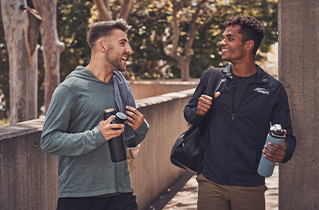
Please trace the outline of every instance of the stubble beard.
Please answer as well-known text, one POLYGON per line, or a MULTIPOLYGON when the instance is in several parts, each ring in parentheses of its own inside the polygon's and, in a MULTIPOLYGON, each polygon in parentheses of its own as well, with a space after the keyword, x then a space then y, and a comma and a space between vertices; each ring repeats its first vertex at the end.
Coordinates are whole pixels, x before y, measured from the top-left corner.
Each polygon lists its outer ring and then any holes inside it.
POLYGON ((118 71, 125 72, 126 70, 126 66, 123 65, 121 61, 122 61, 122 57, 121 56, 117 56, 114 50, 114 49, 113 45, 109 44, 108 46, 108 50, 105 55, 105 58, 106 62, 110 64, 115 67, 115 70, 120 70, 118 71))

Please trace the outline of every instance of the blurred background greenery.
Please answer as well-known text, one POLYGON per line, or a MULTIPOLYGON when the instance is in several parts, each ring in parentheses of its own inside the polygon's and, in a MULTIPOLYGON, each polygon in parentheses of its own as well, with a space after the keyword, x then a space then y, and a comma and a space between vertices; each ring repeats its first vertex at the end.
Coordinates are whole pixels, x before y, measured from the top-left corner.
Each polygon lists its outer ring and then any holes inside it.
MULTIPOLYGON (((181 78, 181 66, 174 58, 165 53, 164 46, 169 49, 172 44, 164 41, 173 39, 173 3, 178 6, 179 36, 178 55, 184 56, 186 45, 190 38, 190 28, 192 17, 199 7, 200 13, 196 19, 197 26, 191 50, 191 59, 189 67, 189 74, 191 78, 198 78, 210 67, 224 66, 228 63, 221 60, 219 43, 222 39, 223 28, 222 24, 228 16, 232 16, 240 14, 253 16, 260 20, 265 28, 265 36, 256 59, 261 62, 265 60, 264 54, 269 51, 278 38, 278 0, 215 0, 207 1, 203 4, 199 4, 199 0, 172 1, 168 0, 134 0, 127 21, 132 27, 127 34, 134 54, 129 56, 126 77, 131 80, 150 79, 162 79, 181 78)), ((57 0, 57 28, 60 41, 65 44, 65 49, 60 56, 60 75, 61 81, 79 65, 87 65, 90 58, 90 49, 86 40, 86 32, 89 28, 90 24, 99 21, 99 14, 93 0, 57 0)), ((0 120, 8 119, 10 102, 9 93, 9 64, 2 22, 0 17, 0 120)), ((41 36, 39 36, 38 43, 40 47, 38 62, 38 113, 41 114, 41 108, 44 102, 44 65, 41 48, 41 36)), ((116 19, 119 15, 123 0, 109 0, 110 7, 112 12, 112 19, 116 19)), ((32 0, 27 0, 28 7, 33 8, 32 0)))

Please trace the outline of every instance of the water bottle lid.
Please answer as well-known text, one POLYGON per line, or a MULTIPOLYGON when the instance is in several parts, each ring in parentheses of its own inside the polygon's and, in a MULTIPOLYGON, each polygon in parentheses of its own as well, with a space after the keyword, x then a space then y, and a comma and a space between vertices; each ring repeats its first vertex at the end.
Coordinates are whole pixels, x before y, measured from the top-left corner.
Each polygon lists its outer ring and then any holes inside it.
POLYGON ((109 108, 111 109, 106 109, 105 108, 104 113, 109 113, 117 111, 116 110, 116 108, 109 108))
POLYGON ((122 120, 126 120, 127 118, 127 117, 124 113, 120 112, 117 112, 116 115, 116 117, 122 120))
POLYGON ((280 124, 277 124, 273 125, 270 129, 270 130, 269 134, 274 137, 280 138, 284 138, 285 137, 285 133, 280 124))

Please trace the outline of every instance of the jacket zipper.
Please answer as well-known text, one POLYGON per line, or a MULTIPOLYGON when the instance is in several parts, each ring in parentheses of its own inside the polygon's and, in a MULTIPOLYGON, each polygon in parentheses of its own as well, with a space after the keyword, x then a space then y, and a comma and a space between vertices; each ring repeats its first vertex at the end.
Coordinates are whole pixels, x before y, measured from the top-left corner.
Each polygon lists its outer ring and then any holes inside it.
MULTIPOLYGON (((225 174, 224 181, 225 185, 228 185, 229 175, 229 165, 231 149, 232 142, 233 136, 233 130, 234 125, 235 113, 234 114, 233 112, 231 121, 230 134, 228 140, 227 150, 225 164, 225 174)), ((232 76, 230 75, 229 77, 232 81, 233 85, 233 90, 234 88, 234 82, 232 76)), ((232 101, 232 105, 234 103, 233 99, 232 101)))
MULTIPOLYGON (((234 113, 233 113, 231 121, 230 129, 230 133, 228 141, 226 157, 225 166, 225 177, 224 181, 225 185, 228 185, 229 177, 229 164, 230 160, 231 148, 233 141, 234 128, 235 122, 235 118, 236 114, 234 113)), ((238 108, 237 109, 237 113, 242 103, 246 92, 249 86, 255 83, 256 84, 263 84, 267 82, 262 81, 264 82, 253 82, 251 83, 247 86, 242 99, 238 108)), ((233 90, 234 88, 234 82, 232 76, 229 76, 233 83, 233 90)), ((232 100, 232 103, 234 103, 234 100, 232 100)))
POLYGON ((228 144, 226 156, 225 167, 225 177, 224 181, 225 185, 228 185, 229 177, 229 164, 231 153, 231 148, 233 136, 235 115, 233 112, 232 119, 230 133, 229 139, 228 140, 228 144))
MULTIPOLYGON (((233 111, 231 123, 230 133, 228 141, 228 145, 227 149, 225 165, 225 177, 224 181, 225 185, 228 185, 229 177, 229 165, 231 153, 231 149, 233 137, 234 129, 235 119, 235 115, 236 115, 233 111)), ((237 109, 237 113, 241 105, 244 98, 244 96, 249 86, 255 82, 251 82, 246 88, 242 98, 240 104, 237 109)), ((233 85, 233 90, 234 88, 234 82, 232 78, 232 76, 230 76, 231 81, 232 79, 233 85)), ((232 99, 232 103, 234 102, 232 99)))
MULTIPOLYGON (((225 185, 228 185, 229 177, 229 165, 231 153, 231 148, 233 137, 234 129, 235 117, 235 113, 233 113, 232 116, 231 124, 230 133, 228 140, 228 144, 226 156, 225 165, 225 174, 224 181, 225 185)), ((259 82, 256 81, 251 83, 249 86, 252 84, 264 84, 268 82, 268 80, 263 80, 259 82)), ((231 73, 226 73, 225 76, 231 79, 233 84, 233 89, 234 87, 234 82, 231 73)), ((243 97, 237 110, 238 111, 240 107, 243 100, 244 96, 243 97)), ((245 96, 245 94, 247 90, 248 86, 247 86, 244 94, 245 96)), ((232 102, 233 104, 233 99, 232 102)))

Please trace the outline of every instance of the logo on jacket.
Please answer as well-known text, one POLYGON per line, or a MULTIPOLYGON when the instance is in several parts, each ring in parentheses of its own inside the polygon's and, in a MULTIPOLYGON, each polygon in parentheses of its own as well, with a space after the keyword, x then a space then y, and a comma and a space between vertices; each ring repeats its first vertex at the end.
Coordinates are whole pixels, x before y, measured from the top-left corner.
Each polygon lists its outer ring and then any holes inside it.
POLYGON ((269 90, 264 88, 257 88, 253 90, 255 91, 262 94, 267 95, 269 94, 269 90))

